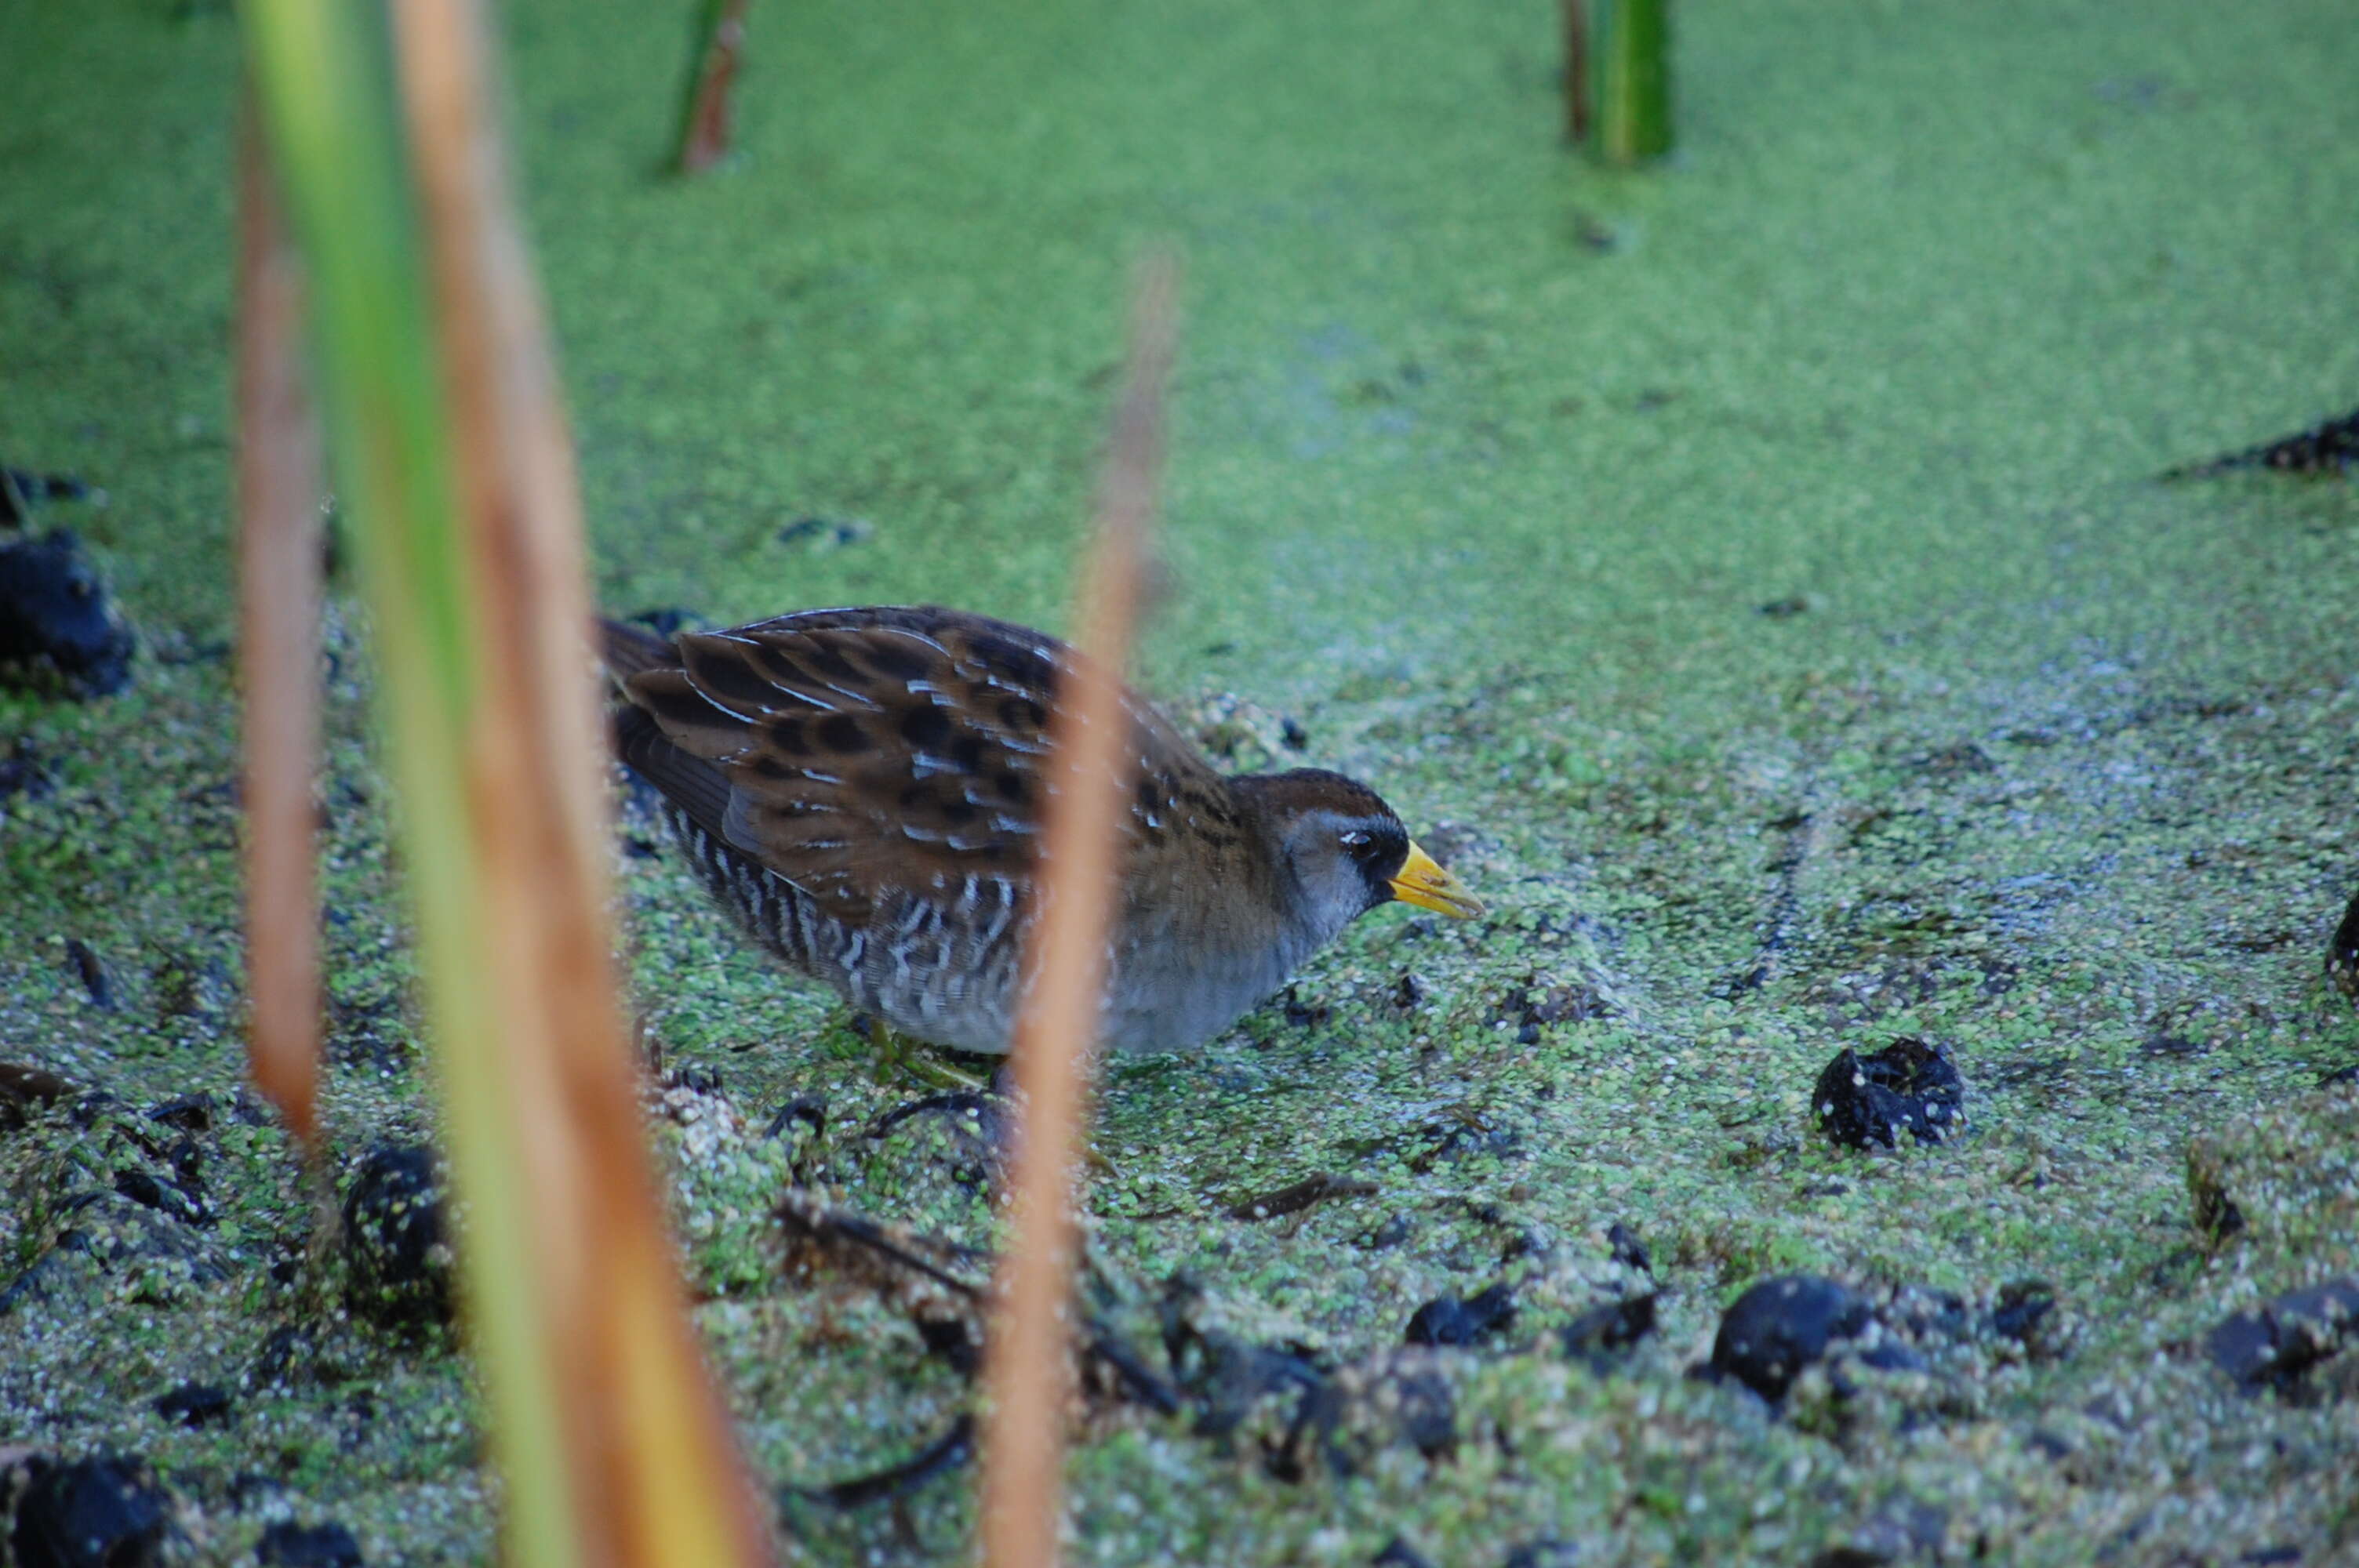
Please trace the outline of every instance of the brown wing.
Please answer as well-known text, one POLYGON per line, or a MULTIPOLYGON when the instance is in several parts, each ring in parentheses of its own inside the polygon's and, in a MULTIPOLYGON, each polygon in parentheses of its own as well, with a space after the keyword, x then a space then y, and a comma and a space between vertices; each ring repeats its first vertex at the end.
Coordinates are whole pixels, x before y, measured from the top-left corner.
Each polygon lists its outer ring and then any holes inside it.
MULTIPOLYGON (((810 611, 716 633, 681 634, 671 664, 640 665, 644 643, 615 650, 637 668, 619 684, 652 726, 623 726, 626 760, 710 831, 822 903, 838 919, 863 924, 891 889, 945 903, 960 900, 970 878, 1006 880, 1019 901, 1025 897, 1037 849, 1049 720, 1061 663, 1075 656, 1055 638, 1010 623, 929 606, 810 611)), ((1135 696, 1129 702, 1139 774, 1127 823, 1134 855, 1162 844, 1167 823, 1182 814, 1233 823, 1225 786, 1169 723, 1135 696)))

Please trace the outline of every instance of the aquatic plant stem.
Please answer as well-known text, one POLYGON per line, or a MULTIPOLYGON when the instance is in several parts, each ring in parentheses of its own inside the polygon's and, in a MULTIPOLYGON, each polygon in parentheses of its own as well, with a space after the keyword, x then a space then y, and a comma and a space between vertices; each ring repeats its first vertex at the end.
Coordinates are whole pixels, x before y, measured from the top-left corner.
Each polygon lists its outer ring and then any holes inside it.
POLYGON ((314 781, 320 734, 321 437, 302 367, 303 293, 300 263, 284 222, 248 92, 239 123, 236 375, 242 730, 247 976, 250 999, 249 1071, 315 1164, 321 1156, 317 1104, 321 1006, 316 877, 314 781))
POLYGON ((459 1209, 466 1330, 489 1396, 492 1450, 503 1474, 505 1561, 531 1564, 759 1562, 767 1526, 739 1468, 719 1402, 701 1376, 645 1141, 610 953, 596 704, 582 636, 589 619, 570 443, 491 108, 487 35, 475 0, 406 0, 390 13, 323 0, 246 0, 255 81, 312 297, 323 402, 373 616, 388 750, 459 1209))
POLYGON ((1590 33, 1585 0, 1560 0, 1560 16, 1563 48, 1562 86, 1566 116, 1566 140, 1576 146, 1589 140, 1593 118, 1590 33))
POLYGON ((1162 401, 1176 340, 1177 265, 1159 257, 1142 267, 1132 304, 1127 367, 1099 490, 1093 541, 1077 603, 1077 657, 1063 670, 1052 735, 1040 917, 1027 961, 1034 970, 1015 1041, 1014 1065, 1024 1103, 1012 1166, 1012 1225, 997 1276, 989 1335, 981 1555, 988 1568, 1046 1568, 1059 1560, 1065 1421, 1072 1390, 1069 1317, 1077 1236, 1071 1187, 1104 975, 1107 934, 1114 921, 1118 816, 1126 785, 1126 726, 1120 685, 1139 607, 1163 449, 1162 401))
POLYGON ((1631 165, 1666 155, 1672 146, 1669 46, 1668 0, 1594 0, 1595 144, 1599 156, 1610 163, 1631 165))
POLYGON ((748 0, 702 0, 696 37, 697 45, 684 103, 673 163, 676 173, 692 176, 723 158, 729 146, 730 97, 743 47, 748 0))
POLYGON ((480 0, 403 0, 391 15, 434 284, 460 496, 490 615, 482 627, 488 673, 468 741, 480 891, 495 913, 485 966, 502 1046, 469 1105, 521 1167, 533 1226, 542 1343, 563 1390, 577 1519, 590 1541, 621 1563, 753 1563, 766 1557, 766 1528, 693 1337, 638 1108, 636 1070, 612 957, 603 730, 583 635, 591 622, 578 485, 544 315, 506 183, 503 140, 495 125, 489 37, 480 0))

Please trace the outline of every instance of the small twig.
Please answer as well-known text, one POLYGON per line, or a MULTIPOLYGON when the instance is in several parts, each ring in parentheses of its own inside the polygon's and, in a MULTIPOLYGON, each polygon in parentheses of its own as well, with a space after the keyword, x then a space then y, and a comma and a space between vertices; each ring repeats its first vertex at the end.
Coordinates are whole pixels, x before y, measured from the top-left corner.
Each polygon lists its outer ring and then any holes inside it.
MULTIPOLYGON (((959 1267, 974 1265, 979 1281, 989 1254, 946 1238, 908 1231, 830 1204, 804 1188, 793 1188, 783 1196, 776 1212, 783 1228, 804 1251, 800 1260, 806 1267, 823 1259, 848 1266, 872 1288, 897 1300, 906 1312, 929 1299, 929 1285, 948 1297, 961 1320, 983 1308, 987 1295, 982 1284, 954 1271, 959 1267)), ((1093 1314, 1079 1312, 1076 1339, 1094 1379, 1109 1376, 1125 1398, 1167 1414, 1176 1413, 1180 1407, 1180 1392, 1135 1349, 1093 1314)), ((943 1319, 918 1311, 912 1314, 921 1330, 943 1319)))
POLYGON ((973 1420, 971 1414, 961 1413, 944 1433, 907 1460, 877 1472, 822 1487, 791 1488, 798 1494, 821 1501, 844 1512, 904 1498, 939 1476, 964 1465, 973 1455, 973 1420))
POLYGON ((1332 1198, 1372 1195, 1380 1190, 1375 1183, 1322 1172, 1262 1195, 1238 1200, 1226 1212, 1230 1218, 1245 1221, 1258 1221, 1297 1214, 1332 1198))
POLYGON ((1567 141, 1576 146, 1589 138, 1593 119, 1589 26, 1585 0, 1560 0, 1564 50, 1563 84, 1566 110, 1567 141))
POLYGON ((1061 673, 1050 760, 1053 777, 1042 861, 1048 871, 1028 959, 1033 970, 1013 1056, 1024 1104, 1013 1157, 1011 1249, 1000 1271, 986 1366, 989 1407, 981 1530, 984 1561, 991 1568, 1047 1568, 1058 1561, 1065 1414, 1071 1390, 1066 1327, 1075 1243, 1069 1184, 1082 1116, 1086 1065, 1098 1024, 1108 933, 1114 921, 1115 847, 1128 733, 1120 685, 1145 576, 1146 547, 1162 455, 1162 397, 1176 340, 1176 265, 1160 258, 1144 267, 1134 296, 1127 372, 1098 494, 1096 539, 1081 593, 1079 654, 1061 673))
POLYGON ((931 1237, 912 1236, 906 1241, 889 1227, 851 1210, 835 1206, 800 1188, 790 1189, 781 1200, 777 1213, 790 1233, 830 1247, 839 1244, 870 1254, 884 1264, 919 1275, 962 1301, 979 1301, 984 1292, 977 1282, 961 1277, 941 1264, 921 1256, 916 1247, 930 1247, 951 1261, 981 1265, 990 1261, 986 1252, 931 1237))

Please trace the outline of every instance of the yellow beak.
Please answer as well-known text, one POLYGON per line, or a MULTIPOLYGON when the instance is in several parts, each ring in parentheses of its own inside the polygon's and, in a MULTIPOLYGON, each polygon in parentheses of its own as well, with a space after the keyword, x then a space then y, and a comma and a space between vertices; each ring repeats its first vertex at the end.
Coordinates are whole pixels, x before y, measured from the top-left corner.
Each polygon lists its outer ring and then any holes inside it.
POLYGON ((1478 917, 1484 914, 1484 905, 1455 877, 1412 841, 1399 872, 1388 882, 1395 900, 1459 918, 1478 917))

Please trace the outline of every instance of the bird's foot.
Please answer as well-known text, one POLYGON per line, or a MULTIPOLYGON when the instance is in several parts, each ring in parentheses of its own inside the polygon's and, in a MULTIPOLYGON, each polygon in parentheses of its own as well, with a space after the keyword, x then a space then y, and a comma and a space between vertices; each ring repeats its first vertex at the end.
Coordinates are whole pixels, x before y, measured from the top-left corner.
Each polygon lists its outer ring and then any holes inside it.
POLYGON ((951 1065, 928 1050, 924 1044, 894 1030, 880 1018, 866 1014, 855 1019, 854 1030, 864 1036, 875 1050, 876 1081, 882 1086, 910 1078, 939 1090, 978 1092, 987 1089, 989 1081, 951 1065))

